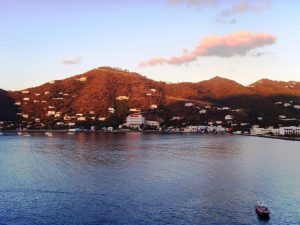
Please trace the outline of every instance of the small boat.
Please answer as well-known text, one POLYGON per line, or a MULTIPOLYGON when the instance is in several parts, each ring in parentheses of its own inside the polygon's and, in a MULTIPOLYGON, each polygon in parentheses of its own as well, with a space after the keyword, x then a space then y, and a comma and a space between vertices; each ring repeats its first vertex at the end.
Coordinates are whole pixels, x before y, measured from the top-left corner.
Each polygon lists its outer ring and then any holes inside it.
POLYGON ((45 132, 45 135, 49 137, 52 137, 53 135, 51 131, 51 127, 49 127, 49 131, 45 132))
POLYGON ((264 218, 269 218, 270 212, 270 211, 267 206, 263 201, 259 201, 255 207, 255 210, 258 216, 264 218))
POLYGON ((45 135, 49 137, 52 137, 53 136, 52 132, 45 132, 45 135))
POLYGON ((23 136, 21 125, 20 123, 19 132, 18 130, 17 135, 21 136, 22 134, 23 136))

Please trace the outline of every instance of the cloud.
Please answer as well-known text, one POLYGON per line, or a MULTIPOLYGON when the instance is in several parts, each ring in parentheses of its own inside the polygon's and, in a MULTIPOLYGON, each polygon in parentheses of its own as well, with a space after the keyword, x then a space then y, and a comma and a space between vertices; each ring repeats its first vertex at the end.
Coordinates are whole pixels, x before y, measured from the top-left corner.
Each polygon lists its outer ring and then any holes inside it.
POLYGON ((268 8, 269 8, 271 1, 269 0, 256 0, 248 1, 245 0, 241 1, 237 1, 233 4, 231 5, 227 8, 222 10, 220 14, 219 15, 220 18, 229 17, 234 15, 248 12, 255 13, 265 10, 268 8))
POLYGON ((81 57, 73 57, 75 58, 63 60, 62 63, 68 65, 77 65, 81 63, 82 59, 81 57))
POLYGON ((172 56, 169 58, 155 57, 147 61, 142 62, 138 65, 141 67, 170 64, 171 65, 179 65, 195 61, 199 57, 212 56, 227 57, 231 57, 237 55, 241 56, 245 56, 249 51, 268 45, 274 44, 276 41, 276 37, 268 34, 262 33, 240 32, 229 34, 230 35, 220 36, 215 35, 213 36, 209 36, 201 40, 197 46, 191 51, 184 50, 182 54, 178 56, 172 56))
POLYGON ((214 21, 223 23, 232 24, 236 22, 236 18, 231 18, 234 16, 238 14, 247 13, 257 13, 265 10, 269 8, 271 4, 272 0, 169 0, 167 1, 173 5, 184 4, 185 4, 189 6, 206 7, 214 7, 218 9, 220 11, 217 15, 217 19, 214 21))

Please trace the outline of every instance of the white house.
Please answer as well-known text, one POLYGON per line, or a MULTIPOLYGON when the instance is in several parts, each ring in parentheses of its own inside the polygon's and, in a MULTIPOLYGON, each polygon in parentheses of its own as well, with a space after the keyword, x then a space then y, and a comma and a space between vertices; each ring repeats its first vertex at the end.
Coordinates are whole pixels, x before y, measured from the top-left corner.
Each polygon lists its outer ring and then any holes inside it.
POLYGON ((152 109, 157 109, 159 107, 155 104, 153 104, 149 107, 152 109))
POLYGON ((137 113, 133 113, 135 114, 128 115, 126 118, 126 125, 130 127, 134 127, 139 126, 143 124, 145 124, 145 116, 144 118, 141 114, 137 113))
POLYGON ((294 105, 293 107, 296 109, 300 109, 300 105, 294 105))
POLYGON ((140 112, 140 109, 132 108, 130 108, 129 111, 132 112, 140 112))
POLYGON ((174 118, 173 116, 171 120, 181 120, 183 118, 176 116, 174 116, 174 118))
POLYGON ((185 107, 189 107, 193 106, 193 103, 189 102, 187 103, 185 103, 185 107))
POLYGON ((82 116, 80 117, 78 117, 77 120, 80 121, 86 121, 86 117, 82 116))
POLYGON ((284 115, 279 115, 278 117, 281 119, 286 119, 286 116, 284 115))
POLYGON ((49 116, 54 116, 56 112, 51 110, 52 111, 48 111, 47 114, 49 116))
POLYGON ((106 119, 106 117, 99 117, 98 120, 101 121, 105 121, 106 119))
POLYGON ((128 100, 130 98, 127 96, 119 96, 115 99, 118 100, 128 100))
POLYGON ((30 92, 28 90, 24 90, 20 93, 25 94, 29 94, 30 92))
POLYGON ((290 107, 292 105, 289 103, 284 103, 284 105, 283 103, 284 107, 290 107))
POLYGON ((40 93, 36 93, 35 96, 40 96, 40 93))
POLYGON ((149 90, 152 92, 155 93, 156 91, 157 90, 153 88, 149 90))
POLYGON ((31 99, 26 97, 22 99, 25 101, 29 101, 31 99))
POLYGON ((226 115, 225 118, 225 120, 232 120, 234 118, 230 115, 226 115))
POLYGON ((77 81, 84 82, 88 81, 87 80, 87 78, 85 77, 81 77, 77 79, 77 81))
POLYGON ((15 106, 16 105, 20 106, 21 104, 21 102, 15 102, 15 106))
POLYGON ((55 82, 55 80, 53 80, 48 83, 50 84, 54 84, 55 82))
POLYGON ((203 109, 202 108, 199 112, 199 114, 206 114, 207 112, 207 110, 203 109))
POLYGON ((25 118, 29 118, 29 115, 27 114, 22 114, 22 117, 25 118))
POLYGON ((108 109, 109 112, 114 114, 115 113, 115 109, 111 107, 109 108, 108 109))
POLYGON ((152 96, 152 93, 146 93, 146 96, 152 96))

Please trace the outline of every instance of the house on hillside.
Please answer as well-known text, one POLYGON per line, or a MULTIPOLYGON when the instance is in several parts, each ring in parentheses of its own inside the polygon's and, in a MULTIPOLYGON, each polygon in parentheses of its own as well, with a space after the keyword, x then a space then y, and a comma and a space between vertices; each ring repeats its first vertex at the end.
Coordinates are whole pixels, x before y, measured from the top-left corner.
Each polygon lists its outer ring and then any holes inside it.
POLYGON ((27 114, 22 114, 22 117, 27 119, 28 117, 29 119, 29 115, 27 114))
POLYGON ((85 82, 87 81, 87 77, 81 77, 77 79, 77 81, 84 82, 85 82))
POLYGON ((157 109, 159 107, 155 104, 153 104, 149 107, 152 109, 157 109))
POLYGON ((56 112, 52 110, 51 110, 47 112, 47 116, 54 116, 56 112))
POLYGON ((185 103, 185 107, 190 107, 194 105, 193 103, 189 102, 187 103, 185 103))
POLYGON ((229 115, 226 115, 225 118, 226 121, 233 120, 233 116, 229 115))
POLYGON ((279 115, 278 118, 281 119, 285 119, 288 118, 284 115, 279 115))
POLYGON ((86 121, 86 117, 82 116, 80 117, 78 117, 77 120, 80 121, 86 121))
POLYGON ((25 94, 29 94, 30 92, 28 90, 24 90, 20 93, 25 94))
POLYGON ((207 112, 208 111, 204 109, 200 109, 202 110, 199 110, 199 114, 206 114, 207 112))
POLYGON ((119 96, 115 99, 118 100, 128 100, 130 98, 127 96, 119 96))
POLYGON ((296 109, 300 109, 300 105, 294 105, 293 107, 296 109))
POLYGON ((130 108, 129 111, 132 112, 140 112, 140 109, 132 108, 130 108))
POLYGON ((113 113, 115 113, 115 109, 113 107, 109 107, 111 108, 108 108, 109 113, 115 114, 113 113))

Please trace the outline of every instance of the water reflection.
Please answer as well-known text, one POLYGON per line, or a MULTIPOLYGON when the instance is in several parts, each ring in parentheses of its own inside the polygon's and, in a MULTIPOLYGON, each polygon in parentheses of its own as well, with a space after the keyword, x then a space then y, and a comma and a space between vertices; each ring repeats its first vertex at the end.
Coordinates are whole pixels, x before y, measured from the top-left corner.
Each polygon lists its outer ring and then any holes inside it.
POLYGON ((299 142, 291 142, 279 140, 231 136, 165 135, 133 133, 105 134, 92 133, 75 135, 57 134, 50 138, 36 133, 29 138, 13 136, 1 137, 0 154, 0 219, 5 224, 149 224, 273 224, 294 224, 300 221, 300 182, 297 178, 300 171, 299 142), (259 221, 254 210, 257 199, 268 201, 272 212, 270 221, 259 221))

